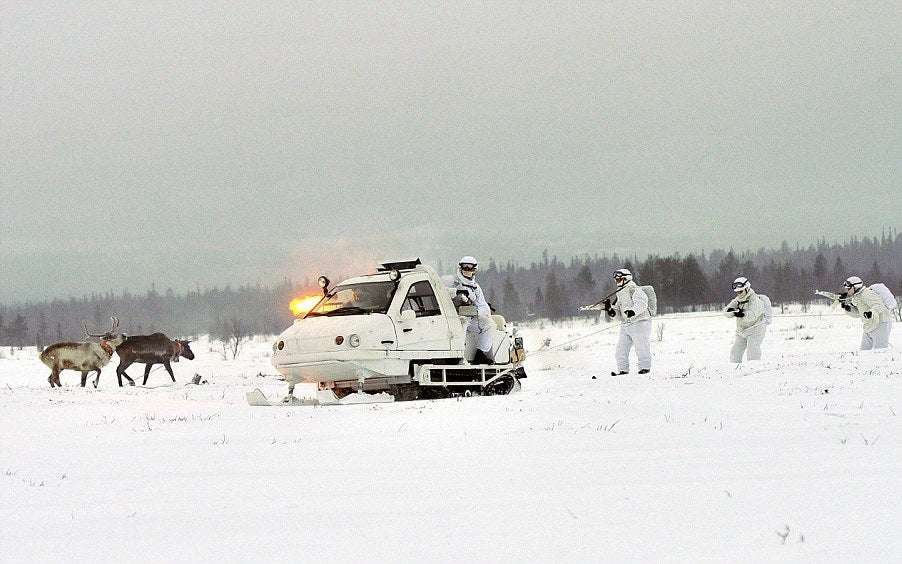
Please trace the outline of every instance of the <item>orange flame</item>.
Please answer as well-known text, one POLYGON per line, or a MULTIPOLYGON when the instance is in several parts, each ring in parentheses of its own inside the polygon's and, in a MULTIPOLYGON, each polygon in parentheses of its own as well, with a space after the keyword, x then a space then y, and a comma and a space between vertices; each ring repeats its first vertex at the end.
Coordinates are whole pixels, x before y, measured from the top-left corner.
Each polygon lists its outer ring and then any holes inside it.
POLYGON ((301 316, 305 314, 317 304, 322 297, 322 295, 317 295, 305 296, 293 299, 289 305, 291 312, 296 316, 301 316))

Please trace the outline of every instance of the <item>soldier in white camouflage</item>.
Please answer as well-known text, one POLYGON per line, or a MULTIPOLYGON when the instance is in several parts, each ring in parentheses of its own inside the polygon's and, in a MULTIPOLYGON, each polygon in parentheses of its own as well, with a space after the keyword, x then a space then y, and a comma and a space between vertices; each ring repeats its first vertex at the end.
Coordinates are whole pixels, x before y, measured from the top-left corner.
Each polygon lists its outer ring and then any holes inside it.
POLYGON ((765 335, 766 327, 766 319, 762 300, 753 290, 749 281, 746 277, 738 277, 733 281, 732 288, 737 297, 730 301, 724 310, 725 315, 736 319, 736 329, 734 341, 730 354, 730 362, 741 363, 744 355, 748 361, 761 359, 761 345, 765 335))
POLYGON ((865 350, 887 348, 889 344, 889 338, 892 327, 893 319, 892 313, 886 306, 883 300, 877 292, 863 283, 862 279, 856 276, 851 276, 843 282, 844 293, 840 295, 840 303, 842 308, 852 317, 860 318, 863 325, 863 332, 860 349, 865 350))
POLYGON ((626 268, 616 270, 613 274, 614 280, 620 289, 615 296, 603 302, 607 315, 621 322, 620 333, 615 354, 617 371, 610 372, 612 376, 626 375, 629 371, 629 351, 635 345, 640 375, 650 373, 651 365, 650 336, 651 332, 651 315, 648 308, 648 296, 633 280, 632 273, 626 268))
POLYGON ((478 268, 478 261, 473 256, 465 256, 460 259, 454 285, 457 298, 467 305, 471 305, 476 307, 478 315, 467 320, 464 326, 464 331, 469 342, 475 342, 475 357, 467 360, 475 364, 494 364, 494 357, 492 347, 492 329, 496 326, 491 317, 491 308, 486 299, 483 290, 476 280, 476 275, 478 268))

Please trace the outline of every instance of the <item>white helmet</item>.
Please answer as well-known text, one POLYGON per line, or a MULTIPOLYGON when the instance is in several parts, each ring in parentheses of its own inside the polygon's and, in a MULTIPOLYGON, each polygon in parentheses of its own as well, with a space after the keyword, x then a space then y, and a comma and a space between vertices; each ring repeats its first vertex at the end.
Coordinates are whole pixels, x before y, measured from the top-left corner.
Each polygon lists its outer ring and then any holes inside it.
POLYGON ((477 260, 473 257, 468 255, 461 258, 458 263, 458 269, 462 275, 464 271, 471 273, 467 278, 472 278, 475 274, 478 268, 478 264, 477 260))
POLYGON ((622 286, 624 285, 633 279, 632 273, 627 268, 622 268, 614 271, 613 276, 618 286, 622 286))
POLYGON ((734 292, 739 293, 746 291, 751 288, 749 280, 745 277, 737 277, 732 284, 732 288, 734 292))
POLYGON ((862 279, 856 276, 849 276, 844 282, 842 286, 848 290, 854 290, 853 293, 859 291, 863 287, 863 283, 862 279))

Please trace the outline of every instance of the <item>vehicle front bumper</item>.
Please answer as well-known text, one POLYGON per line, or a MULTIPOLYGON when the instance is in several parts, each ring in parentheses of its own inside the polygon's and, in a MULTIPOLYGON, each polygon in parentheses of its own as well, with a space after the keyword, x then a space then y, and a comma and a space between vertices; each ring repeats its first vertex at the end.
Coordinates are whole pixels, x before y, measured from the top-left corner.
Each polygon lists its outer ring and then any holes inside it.
POLYGON ((361 381, 378 379, 384 382, 399 383, 409 381, 409 360, 386 357, 384 352, 378 355, 366 355, 361 351, 351 358, 301 359, 297 355, 289 362, 273 357, 273 364, 277 371, 290 383, 310 383, 330 385, 343 382, 359 384, 361 381))

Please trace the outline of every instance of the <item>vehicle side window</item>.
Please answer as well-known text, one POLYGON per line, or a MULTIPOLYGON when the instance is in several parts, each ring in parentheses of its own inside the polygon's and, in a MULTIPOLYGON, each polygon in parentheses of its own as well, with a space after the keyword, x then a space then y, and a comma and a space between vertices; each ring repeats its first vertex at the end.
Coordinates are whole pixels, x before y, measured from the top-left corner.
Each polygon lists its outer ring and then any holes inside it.
POLYGON ((408 293, 401 308, 402 312, 408 309, 413 310, 417 317, 435 316, 442 315, 435 295, 428 281, 421 281, 413 284, 408 293))

